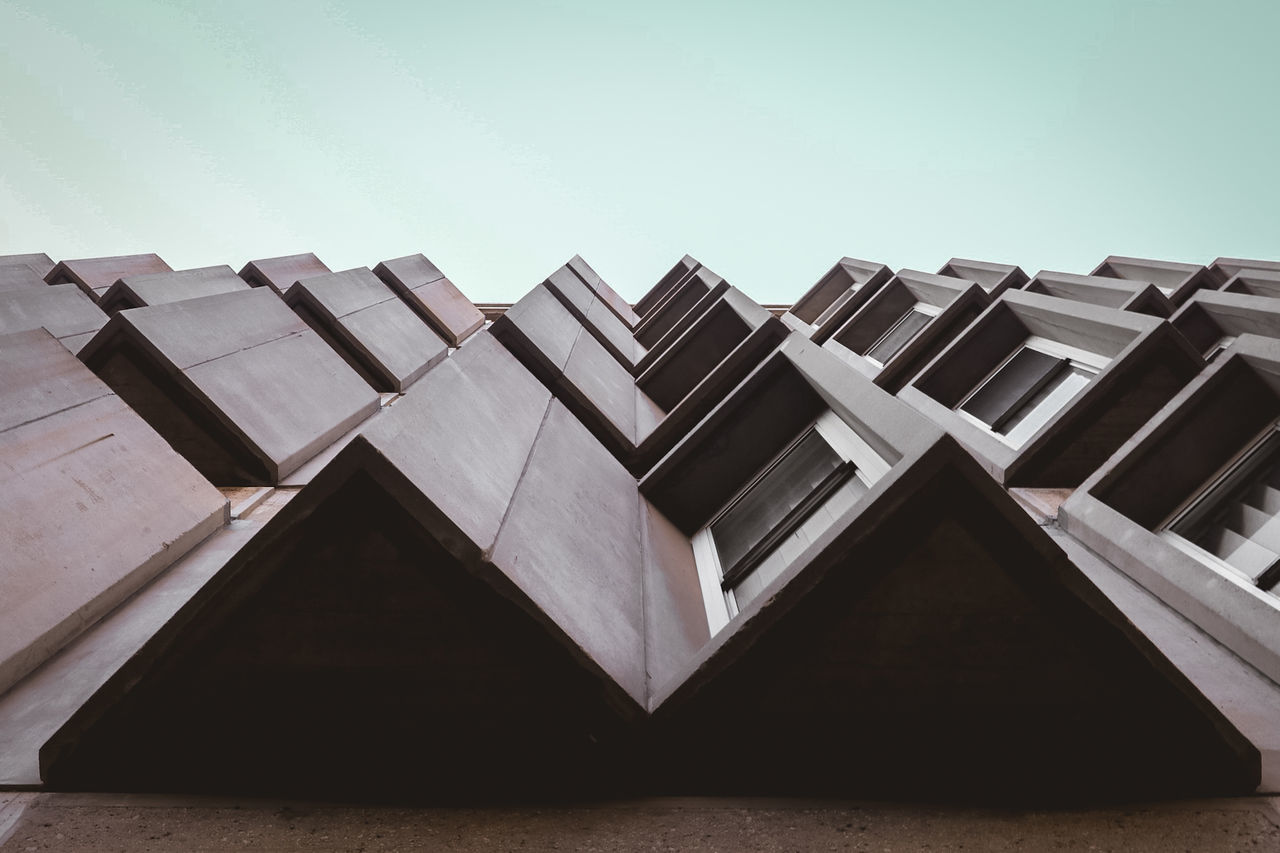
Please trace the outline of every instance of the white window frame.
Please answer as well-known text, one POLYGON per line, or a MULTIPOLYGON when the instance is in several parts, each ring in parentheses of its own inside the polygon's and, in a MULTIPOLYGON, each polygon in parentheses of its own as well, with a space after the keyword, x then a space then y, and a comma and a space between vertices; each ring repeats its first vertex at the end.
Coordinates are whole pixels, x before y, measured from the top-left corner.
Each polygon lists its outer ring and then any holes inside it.
MULTIPOLYGON (((894 331, 905 322, 908 316, 914 312, 920 313, 935 319, 941 311, 939 307, 928 303, 917 301, 909 308, 882 334, 866 349, 868 353, 872 351, 894 331)), ((864 360, 883 370, 885 364, 868 355, 863 355, 864 360)), ((894 355, 903 350, 911 341, 907 341, 894 355)))
POLYGON ((1280 599, 1275 592, 1280 586, 1276 584, 1269 589, 1259 585, 1245 572, 1222 559, 1172 529, 1189 521, 1191 516, 1212 513, 1219 507, 1215 497, 1221 499, 1220 489, 1243 468, 1248 467, 1254 455, 1269 453, 1267 446, 1280 442, 1280 422, 1275 422, 1265 428, 1247 444, 1245 448, 1231 458, 1214 476, 1157 528, 1157 536, 1181 552, 1197 560, 1231 581, 1276 599, 1275 604, 1280 608, 1280 599))
POLYGON ((1015 348, 953 407, 952 411, 963 420, 985 432, 1015 450, 1024 446, 1026 441, 1015 443, 983 421, 963 410, 963 405, 989 383, 1024 347, 1057 358, 1067 359, 1072 367, 1095 375, 1101 372, 1111 361, 1108 357, 1054 340, 1032 335, 1015 348))
MULTIPOLYGON (((712 525, 739 497, 756 484, 754 474, 751 481, 730 499, 691 539, 702 595, 710 632, 713 636, 725 627, 739 612, 732 590, 723 590, 723 570, 711 531, 712 525)), ((827 410, 812 424, 797 434, 798 439, 813 429, 843 458, 854 465, 853 475, 869 488, 888 472, 890 466, 873 448, 833 411, 827 410)))

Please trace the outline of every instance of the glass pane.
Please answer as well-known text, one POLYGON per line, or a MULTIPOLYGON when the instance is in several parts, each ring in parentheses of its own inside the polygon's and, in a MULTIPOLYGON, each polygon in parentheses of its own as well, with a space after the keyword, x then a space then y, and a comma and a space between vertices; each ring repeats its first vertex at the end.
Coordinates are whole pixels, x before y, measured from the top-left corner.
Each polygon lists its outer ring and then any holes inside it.
POLYGON ((867 356, 884 365, 916 335, 931 320, 930 316, 919 311, 910 310, 867 352, 867 356))
POLYGON ((723 574, 728 575, 761 542, 772 532, 816 489, 842 466, 844 461, 816 431, 811 430, 730 506, 711 526, 711 533, 718 552, 723 574))
POLYGON ((1072 368, 1047 384, 1008 418, 1001 431, 1014 446, 1019 447, 1030 438, 1055 415, 1081 390, 1088 385, 1092 375, 1078 368, 1072 368))
POLYGON ((1174 531, 1214 555, 1252 581, 1257 582, 1280 558, 1280 446, 1273 441, 1243 463, 1243 469, 1232 476, 1205 499, 1215 505, 1204 515, 1193 514, 1186 522, 1173 526, 1174 531))
POLYGON ((1007 417, 1046 383, 1068 361, 1029 348, 1023 347, 962 405, 961 409, 994 428, 999 428, 1007 417))
MULTIPOLYGON (((815 540, 867 491, 867 487, 858 477, 849 477, 830 497, 807 518, 801 526, 808 541, 815 540)), ((738 609, 742 610, 768 586, 791 562, 782 554, 783 548, 775 550, 742 578, 733 588, 733 595, 738 609)))

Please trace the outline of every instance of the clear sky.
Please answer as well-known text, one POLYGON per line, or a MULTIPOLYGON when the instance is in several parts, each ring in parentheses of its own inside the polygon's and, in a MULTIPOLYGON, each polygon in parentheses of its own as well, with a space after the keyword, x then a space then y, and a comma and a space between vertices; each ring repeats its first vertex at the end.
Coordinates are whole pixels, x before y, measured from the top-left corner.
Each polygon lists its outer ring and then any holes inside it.
POLYGON ((952 255, 1084 273, 1110 253, 1206 263, 1217 255, 1280 259, 1280 2, 1087 2, 659 2, 364 2, 359 4, 212 0, 0 0, 0 253, 45 251, 55 259, 156 251, 177 269, 313 250, 335 270, 422 251, 476 301, 515 299, 577 251, 623 294, 634 300, 686 251, 762 302, 791 302, 843 254, 933 272, 952 255))

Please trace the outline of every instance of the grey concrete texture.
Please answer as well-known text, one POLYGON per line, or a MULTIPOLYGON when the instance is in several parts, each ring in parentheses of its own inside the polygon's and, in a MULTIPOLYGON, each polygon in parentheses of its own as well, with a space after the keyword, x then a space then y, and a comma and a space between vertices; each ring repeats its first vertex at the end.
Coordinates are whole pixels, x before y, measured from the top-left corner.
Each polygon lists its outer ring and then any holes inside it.
POLYGON ((575 255, 567 264, 627 326, 634 327, 639 321, 639 316, 630 304, 606 282, 600 276, 580 255, 575 255))
POLYGON ((634 303, 633 310, 637 315, 637 319, 647 313, 663 299, 664 299, 674 286, 701 267, 701 263, 689 255, 685 255, 647 291, 634 303))
POLYGON ((1175 307, 1168 297, 1152 282, 1128 278, 1122 279, 1097 275, 1087 276, 1051 271, 1040 271, 1021 288, 1029 292, 1038 293, 1166 318, 1174 312, 1175 307))
POLYGON ((116 280, 127 276, 171 271, 171 267, 155 253, 134 255, 65 260, 60 262, 45 275, 45 281, 49 284, 74 283, 96 301, 116 280))
POLYGON ((401 393, 448 355, 447 344, 392 289, 365 267, 315 276, 298 281, 285 292, 284 300, 362 376, 377 390, 401 393))
POLYGON ((454 348, 484 326, 484 316, 442 272, 439 268, 422 254, 418 254, 380 262, 372 271, 389 286, 442 337, 454 348))
POLYGON ((98 305, 75 284, 42 285, 38 288, 24 288, 6 291, 0 289, 0 335, 40 328, 46 329, 63 343, 73 353, 78 351, 90 337, 106 324, 108 317, 98 305))
POLYGON ((590 331, 607 351, 630 371, 645 353, 645 347, 637 342, 631 328, 566 264, 554 272, 545 280, 544 285, 556 295, 577 321, 590 331))
POLYGON ((227 264, 179 271, 141 274, 122 277, 103 292, 98 305, 110 314, 122 310, 179 301, 231 291, 248 289, 249 285, 227 264))
POLYGON ((4 571, 0 579, 0 693, 226 522, 227 501, 128 407, 47 332, 38 330, 0 336, 0 462, 5 474, 0 507, 0 541, 5 543, 4 571))
POLYGON ((47 286, 43 279, 43 275, 27 263, 0 263, 0 291, 19 289, 42 288, 47 286))
POLYGON ((255 288, 119 312, 80 353, 82 360, 101 375, 114 376, 115 366, 130 368, 117 386, 135 408, 146 412, 170 441, 179 442, 190 457, 209 450, 209 439, 199 436, 182 442, 170 408, 161 416, 153 406, 190 407, 184 416, 225 429, 224 441, 256 460, 262 480, 273 484, 379 409, 379 395, 273 293, 255 288), (183 390, 182 400, 170 400, 152 377, 157 370, 183 390), (112 361, 117 357, 129 359, 129 366, 112 361))
POLYGON ((1217 345, 1222 338, 1250 334, 1280 338, 1280 300, 1249 292, 1229 291, 1225 288, 1221 291, 1199 290, 1170 318, 1171 325, 1184 335, 1199 352, 1206 353, 1217 345))
POLYGON ((938 275, 946 275, 978 282, 993 300, 1006 289, 1022 287, 1028 280, 1027 274, 1017 265, 989 262, 958 258, 952 258, 938 270, 938 275))
POLYGON ((1122 279, 1150 282, 1159 288, 1169 299, 1174 306, 1180 305, 1199 289, 1215 287, 1215 274, 1204 265, 1118 256, 1109 256, 1092 271, 1090 275, 1122 279))
POLYGON ((238 273, 252 288, 265 286, 281 295, 298 280, 311 276, 325 274, 332 271, 312 253, 305 253, 250 261, 238 273))
POLYGON ((365 807, 318 802, 121 795, 16 794, 12 829, 0 851, 109 851, 236 850, 393 851, 423 849, 446 851, 652 850, 747 851, 885 850, 988 851, 1089 850, 1134 853, 1192 850, 1210 853, 1276 849, 1280 844, 1280 813, 1275 799, 1257 798, 1132 804, 1115 808, 1038 810, 980 809, 858 801, 679 798, 609 801, 571 805, 539 805, 459 808, 365 807))
POLYGON ((42 278, 50 272, 55 265, 51 258, 46 253, 28 253, 21 254, 0 255, 0 266, 6 266, 19 264, 28 266, 42 278))
POLYGON ((1220 289, 1224 292, 1235 292, 1270 298, 1280 298, 1280 269, 1274 270, 1257 270, 1248 269, 1238 272, 1226 281, 1220 289))
POLYGON ((1218 257, 1208 267, 1210 273, 1215 281, 1221 285, 1234 276, 1245 271, 1257 271, 1280 272, 1280 261, 1274 260, 1248 259, 1225 257, 1218 257))

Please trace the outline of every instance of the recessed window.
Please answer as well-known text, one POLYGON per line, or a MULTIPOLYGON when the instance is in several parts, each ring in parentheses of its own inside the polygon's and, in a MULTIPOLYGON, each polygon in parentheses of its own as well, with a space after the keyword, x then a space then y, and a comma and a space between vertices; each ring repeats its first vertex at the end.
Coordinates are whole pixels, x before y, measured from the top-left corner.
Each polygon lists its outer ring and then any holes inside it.
POLYGON ((1218 569, 1229 573, 1276 595, 1280 574, 1280 434, 1275 426, 1271 426, 1191 500, 1165 527, 1165 536, 1183 551, 1218 569))
POLYGON ((939 311, 935 306, 918 303, 909 309, 867 350, 865 357, 881 368, 917 335, 939 311))
POLYGON ((819 536, 888 469, 886 464, 835 413, 828 411, 772 460, 696 535, 693 542, 711 629, 717 631, 779 575, 807 545, 819 536))
POLYGON ((1206 363, 1211 362, 1235 341, 1235 336, 1231 335, 1226 335, 1219 338, 1205 353, 1205 359, 1206 363))
POLYGON ((1106 361, 1095 354, 1043 339, 1031 338, 1007 358, 962 401, 957 409, 962 415, 993 432, 1006 443, 1016 448, 1021 446, 1047 423, 1087 386, 1106 361))

